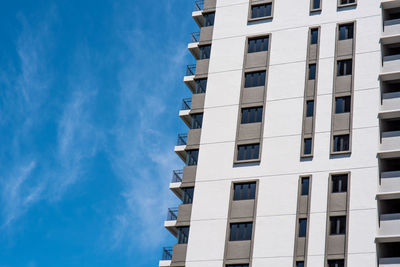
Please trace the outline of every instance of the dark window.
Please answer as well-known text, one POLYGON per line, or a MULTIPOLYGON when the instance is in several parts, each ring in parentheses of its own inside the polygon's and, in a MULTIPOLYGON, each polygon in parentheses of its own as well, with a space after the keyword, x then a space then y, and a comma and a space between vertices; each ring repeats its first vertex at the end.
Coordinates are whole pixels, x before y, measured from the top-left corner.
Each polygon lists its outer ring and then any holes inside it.
POLYGON ((307 219, 299 219, 299 237, 306 237, 307 229, 307 219))
POLYGON ((188 187, 186 188, 182 188, 182 203, 185 204, 192 204, 193 201, 194 187, 188 187))
POLYGON ((246 183, 236 184, 234 186, 234 201, 241 200, 255 199, 256 187, 256 183, 254 182, 250 183, 246 183))
POLYGON ((189 128, 194 129, 200 129, 202 127, 203 113, 198 113, 196 114, 192 114, 191 117, 192 121, 191 119, 191 127, 189 128))
POLYGON ((345 96, 347 97, 338 97, 335 99, 336 105, 334 106, 336 106, 335 110, 337 114, 340 113, 346 113, 350 112, 351 104, 351 97, 349 96, 345 96))
POLYGON ((230 241, 236 241, 247 240, 251 240, 252 234, 252 224, 251 222, 249 223, 232 223, 230 226, 230 241))
POLYGON ((353 75, 352 74, 352 59, 348 59, 350 60, 341 60, 337 62, 337 76, 353 75))
POLYGON ((347 192, 348 179, 348 175, 346 174, 343 174, 339 175, 332 175, 332 193, 338 193, 347 192))
POLYGON ((272 13, 272 3, 267 3, 269 4, 253 5, 251 8, 251 13, 252 13, 251 17, 253 18, 270 17, 272 13))
POLYGON ((296 267, 304 267, 304 261, 297 261, 296 263, 296 267))
POLYGON ((207 78, 202 78, 204 79, 196 79, 195 82, 196 86, 195 84, 195 94, 205 93, 206 92, 207 82, 207 78))
POLYGON ((209 26, 213 26, 214 24, 215 12, 209 12, 211 13, 207 13, 203 14, 204 20, 204 25, 205 27, 209 26))
POLYGON ((344 261, 343 259, 341 260, 328 260, 328 267, 344 267, 344 261))
POLYGON ((319 33, 318 29, 312 29, 311 32, 311 44, 317 44, 318 42, 318 33, 319 33))
POLYGON ((313 5, 312 9, 320 9, 320 0, 313 0, 313 5))
POLYGON ((301 195, 309 195, 309 186, 310 178, 308 177, 304 177, 302 178, 301 179, 301 195))
POLYGON ((226 267, 249 267, 249 265, 247 264, 235 264, 231 265, 226 265, 226 267))
POLYGON ((353 39, 354 25, 352 24, 347 24, 343 25, 339 25, 339 40, 353 39))
POLYGON ((330 217, 330 234, 332 235, 336 235, 345 234, 346 232, 346 216, 332 216, 334 217, 330 217))
POLYGON ((189 231, 189 227, 177 227, 178 235, 177 233, 178 244, 187 244, 188 242, 189 231))
POLYGON ((340 0, 340 4, 343 5, 355 3, 355 0, 340 0))
POLYGON ((316 74, 316 64, 309 64, 309 80, 315 80, 316 74))
POLYGON ((306 117, 312 117, 314 114, 314 101, 312 100, 310 100, 306 102, 307 108, 306 113, 306 117))
POLYGON ((199 47, 200 51, 200 58, 199 58, 200 60, 204 59, 208 59, 210 58, 211 46, 212 45, 204 45, 199 47))
POLYGON ((189 150, 188 149, 187 154, 186 164, 189 166, 197 165, 198 157, 199 150, 189 150))
POLYGON ((246 88, 250 87, 265 86, 266 71, 262 71, 260 72, 256 72, 246 73, 245 76, 245 86, 246 88))
POLYGON ((334 136, 334 146, 333 151, 335 152, 348 151, 349 149, 349 135, 337 135, 339 136, 334 136))
POLYGON ((310 155, 312 150, 312 138, 308 138, 304 139, 304 153, 302 154, 306 155, 310 155))
POLYGON ((263 107, 256 107, 254 108, 244 108, 243 107, 241 116, 242 116, 241 122, 242 124, 251 123, 261 122, 262 121, 262 117, 263 107))
POLYGON ((269 36, 265 37, 252 38, 248 40, 248 53, 259 52, 264 51, 268 51, 269 41, 269 36))
POLYGON ((238 158, 236 158, 240 161, 241 160, 247 160, 258 159, 259 157, 259 144, 253 144, 251 145, 239 145, 238 148, 238 158))

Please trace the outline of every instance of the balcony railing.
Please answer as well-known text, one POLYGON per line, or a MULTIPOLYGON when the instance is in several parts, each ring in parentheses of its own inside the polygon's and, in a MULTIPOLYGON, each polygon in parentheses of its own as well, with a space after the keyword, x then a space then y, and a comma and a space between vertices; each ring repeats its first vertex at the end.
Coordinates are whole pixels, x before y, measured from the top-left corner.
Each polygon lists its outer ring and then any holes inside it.
POLYGON ((194 11, 200 11, 204 9, 204 0, 196 0, 195 3, 194 7, 194 11))
POLYGON ((186 74, 186 76, 191 76, 195 75, 196 71, 196 65, 194 64, 190 65, 187 65, 186 74))
POLYGON ((171 247, 164 247, 163 250, 161 260, 172 260, 173 248, 171 247))
POLYGON ((178 208, 169 208, 168 211, 167 217, 167 221, 172 221, 177 220, 178 212, 178 208))
POLYGON ((185 98, 184 100, 183 98, 182 105, 182 110, 190 110, 191 108, 192 99, 190 98, 185 98))
POLYGON ((181 170, 174 170, 173 173, 172 177, 172 181, 171 182, 173 183, 182 182, 182 177, 183 171, 181 170))
POLYGON ((191 37, 190 40, 191 43, 195 43, 200 41, 200 32, 195 32, 191 33, 191 37))
POLYGON ((177 142, 177 146, 186 145, 187 143, 187 134, 178 134, 177 142))

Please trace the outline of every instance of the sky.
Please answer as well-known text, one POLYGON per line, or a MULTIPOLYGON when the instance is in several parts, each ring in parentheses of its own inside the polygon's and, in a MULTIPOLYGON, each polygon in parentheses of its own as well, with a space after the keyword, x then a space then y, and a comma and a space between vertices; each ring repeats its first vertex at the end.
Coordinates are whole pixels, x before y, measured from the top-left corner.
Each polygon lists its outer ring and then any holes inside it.
POLYGON ((191 96, 183 81, 185 66, 194 62, 187 49, 190 33, 199 30, 191 16, 194 0, 176 0, 147 1, 139 0, 64 0, 8 1, 2 0, 0 12, 0 233, 0 267, 91 266, 157 266, 164 246, 171 246, 177 241, 163 226, 168 207, 178 206, 178 200, 168 188, 173 170, 182 168, 183 164, 173 151, 178 133, 188 131, 177 115, 183 98, 191 96))

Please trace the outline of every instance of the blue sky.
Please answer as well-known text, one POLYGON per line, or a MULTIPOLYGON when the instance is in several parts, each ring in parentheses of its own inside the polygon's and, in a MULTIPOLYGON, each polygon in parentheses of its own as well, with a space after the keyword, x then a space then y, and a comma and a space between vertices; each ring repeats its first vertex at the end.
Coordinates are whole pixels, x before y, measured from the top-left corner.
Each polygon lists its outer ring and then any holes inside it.
POLYGON ((90 0, 22 1, 2 1, 0 12, 0 195, 0 267, 85 266, 157 266, 163 246, 173 245, 176 240, 162 227, 168 208, 178 205, 178 201, 168 189, 172 170, 181 168, 182 164, 173 151, 177 133, 187 130, 177 115, 183 97, 191 96, 182 81, 186 65, 194 62, 186 49, 191 31, 199 31, 191 17, 193 0, 142 1, 138 0, 90 0))

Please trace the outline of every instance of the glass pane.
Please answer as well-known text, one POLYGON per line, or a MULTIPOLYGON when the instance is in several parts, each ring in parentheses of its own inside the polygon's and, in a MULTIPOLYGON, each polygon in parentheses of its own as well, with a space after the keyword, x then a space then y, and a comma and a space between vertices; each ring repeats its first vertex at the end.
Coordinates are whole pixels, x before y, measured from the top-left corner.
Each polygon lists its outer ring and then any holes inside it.
POLYGON ((314 102, 315 101, 311 100, 306 102, 307 106, 306 115, 308 117, 312 117, 314 114, 314 102))
POLYGON ((304 237, 306 236, 307 228, 307 219, 300 219, 299 222, 299 237, 304 237))
POLYGON ((309 178, 302 178, 301 183, 302 187, 301 188, 301 195, 308 195, 309 193, 309 178))

